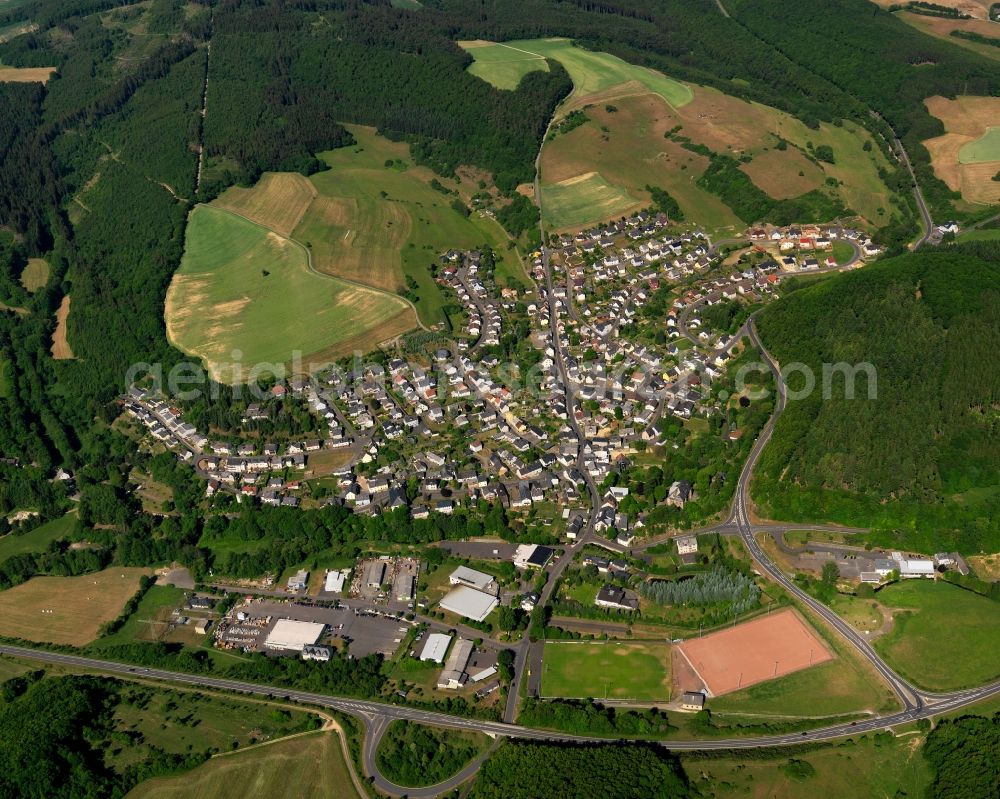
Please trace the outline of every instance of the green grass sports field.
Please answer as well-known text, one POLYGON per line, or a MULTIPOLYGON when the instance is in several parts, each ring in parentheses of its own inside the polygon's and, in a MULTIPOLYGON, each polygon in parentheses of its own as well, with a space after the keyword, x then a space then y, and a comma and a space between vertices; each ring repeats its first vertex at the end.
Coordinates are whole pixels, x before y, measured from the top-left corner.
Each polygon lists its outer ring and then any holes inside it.
POLYGON ((629 699, 639 701, 664 701, 670 698, 671 689, 670 668, 670 645, 662 642, 613 642, 547 642, 544 649, 541 695, 550 698, 588 698, 629 699))
POLYGON ((217 378, 232 379, 227 369, 234 351, 241 351, 244 370, 260 363, 285 364, 297 350, 307 361, 404 313, 410 308, 403 299, 311 271, 306 252, 302 246, 246 219, 210 206, 197 206, 191 214, 187 228, 185 254, 167 294, 166 313, 168 336, 179 349, 203 359, 217 378))
POLYGON ((1000 604, 942 581, 910 580, 889 586, 878 592, 877 599, 893 611, 893 629, 873 644, 886 662, 916 684, 930 690, 947 691, 973 687, 1000 677, 1000 604))

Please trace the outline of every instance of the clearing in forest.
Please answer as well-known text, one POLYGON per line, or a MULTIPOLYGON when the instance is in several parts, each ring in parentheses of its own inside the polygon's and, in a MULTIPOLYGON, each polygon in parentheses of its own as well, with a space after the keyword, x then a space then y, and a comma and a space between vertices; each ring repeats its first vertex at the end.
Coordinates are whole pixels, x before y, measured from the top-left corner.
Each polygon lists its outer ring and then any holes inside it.
POLYGON ((1000 97, 959 96, 954 99, 936 96, 926 99, 925 104, 930 112, 944 123, 946 134, 922 142, 928 149, 935 174, 953 190, 961 192, 965 201, 979 203, 994 203, 1000 201, 1000 183, 992 179, 1000 170, 1000 129, 996 124, 1000 117, 1000 97))
POLYGON ((119 616, 126 602, 138 591, 140 576, 151 573, 149 569, 113 567, 99 572, 73 577, 37 577, 0 593, 0 635, 29 641, 83 646, 97 638, 101 626, 119 616))
POLYGON ((17 82, 34 82, 47 83, 52 74, 56 72, 56 67, 12 67, 0 66, 0 83, 17 82))
POLYGON ((627 93, 651 92, 660 95, 671 107, 678 108, 692 101, 693 95, 691 88, 654 70, 631 64, 608 53, 592 51, 576 46, 571 39, 552 38, 505 42, 488 47, 482 42, 459 42, 478 62, 482 59, 488 64, 498 56, 495 47, 511 51, 526 58, 532 55, 556 60, 564 66, 574 83, 574 89, 569 101, 577 101, 624 84, 636 84, 627 93))
POLYGON ((459 46, 468 51, 475 59, 468 71, 499 89, 515 90, 523 77, 533 71, 549 71, 549 66, 544 56, 522 50, 512 46, 480 40, 458 42, 459 46))
POLYGON ((43 258, 30 258, 22 272, 20 278, 21 285, 32 294, 47 284, 49 276, 49 265, 43 258))
POLYGON ((74 358, 73 353, 68 341, 68 321, 71 300, 69 295, 64 295, 56 314, 56 327, 52 335, 51 355, 56 360, 65 360, 74 358))
POLYGON ((205 205, 194 208, 188 222, 184 257, 167 293, 165 315, 169 340, 184 351, 202 358, 216 379, 231 381, 249 378, 248 370, 259 364, 286 365, 298 352, 304 360, 304 367, 350 353, 352 345, 363 344, 367 350, 399 331, 401 316, 407 330, 415 326, 412 308, 401 298, 314 272, 310 267, 306 251, 300 244, 225 210, 205 205), (242 363, 243 374, 239 377, 231 370, 234 360, 242 363))

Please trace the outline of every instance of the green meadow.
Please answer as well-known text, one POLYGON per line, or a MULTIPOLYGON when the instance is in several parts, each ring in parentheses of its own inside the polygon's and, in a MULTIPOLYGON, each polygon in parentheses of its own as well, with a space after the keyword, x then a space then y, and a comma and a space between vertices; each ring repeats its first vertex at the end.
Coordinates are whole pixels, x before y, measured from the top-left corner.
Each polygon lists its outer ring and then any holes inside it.
POLYGON ((893 626, 890 632, 875 641, 874 646, 888 664, 919 686, 934 691, 947 691, 975 687, 1000 677, 1000 604, 946 582, 915 579, 891 585, 878 592, 877 598, 885 606, 893 610, 893 626))
POLYGON ((651 69, 634 65, 607 53, 590 51, 577 46, 569 39, 554 38, 513 41, 481 47, 478 43, 460 42, 481 66, 471 71, 501 88, 511 88, 497 84, 494 80, 509 81, 511 63, 520 63, 528 66, 524 73, 533 69, 530 60, 519 62, 519 58, 538 56, 558 61, 565 67, 574 83, 574 96, 588 96, 628 82, 636 81, 652 92, 661 96, 672 107, 679 108, 692 101, 693 94, 690 88, 651 69), (495 48, 510 52, 497 52, 495 48))
POLYGON ((959 153, 959 161, 963 164, 970 164, 995 161, 1000 162, 1000 126, 988 127, 982 137, 963 146, 959 153))

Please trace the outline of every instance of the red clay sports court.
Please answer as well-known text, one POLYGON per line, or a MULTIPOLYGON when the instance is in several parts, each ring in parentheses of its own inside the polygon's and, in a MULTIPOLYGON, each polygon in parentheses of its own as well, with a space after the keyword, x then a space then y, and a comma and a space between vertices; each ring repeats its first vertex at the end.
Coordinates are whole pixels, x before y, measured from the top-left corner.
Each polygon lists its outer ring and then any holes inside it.
POLYGON ((717 696, 801 670, 832 659, 832 655, 828 648, 793 610, 789 609, 752 620, 733 627, 683 642, 677 647, 705 684, 711 695, 717 696))

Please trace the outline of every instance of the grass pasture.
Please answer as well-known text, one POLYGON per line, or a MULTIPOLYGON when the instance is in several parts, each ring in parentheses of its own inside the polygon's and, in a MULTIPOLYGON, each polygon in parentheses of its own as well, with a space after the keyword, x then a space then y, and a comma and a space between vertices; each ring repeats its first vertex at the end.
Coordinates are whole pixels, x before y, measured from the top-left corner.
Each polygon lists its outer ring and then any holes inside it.
POLYGON ((653 185, 666 189, 679 203, 687 218, 703 223, 710 232, 735 231, 743 225, 721 200, 697 186, 695 182, 708 165, 708 159, 663 136, 675 124, 669 108, 658 96, 648 93, 615 100, 613 114, 599 104, 586 109, 590 121, 547 142, 543 148, 541 164, 543 209, 548 223, 558 230, 620 216, 637 207, 648 205, 651 198, 644 186, 653 185), (589 192, 605 202, 599 205, 581 191, 581 186, 571 182, 583 178, 580 183, 591 188, 589 192))
POLYGON ((882 604, 894 610, 892 630, 873 644, 885 661, 916 684, 929 690, 946 691, 974 687, 1000 677, 1000 604, 942 581, 910 580, 883 588, 876 596, 882 604))
POLYGON ((126 603, 137 591, 140 577, 149 573, 149 569, 113 567, 103 571, 74 577, 37 577, 0 593, 0 635, 33 641, 82 646, 94 640, 103 624, 117 617, 126 603))
POLYGON ((787 753, 768 758, 681 758, 682 764, 700 796, 710 796, 716 799, 814 799, 818 797, 923 797, 934 776, 920 752, 923 736, 908 735, 877 743, 872 738, 844 741, 799 754, 787 753), (803 760, 815 767, 815 776, 802 780, 793 779, 785 769, 791 756, 803 760))
POLYGON ((975 203, 994 203, 1000 201, 1000 183, 991 179, 1000 169, 1000 128, 996 124, 1000 117, 1000 98, 962 95, 952 99, 939 96, 929 97, 924 101, 929 112, 943 122, 946 134, 923 141, 929 153, 935 174, 953 190, 961 192, 963 199, 975 203))
POLYGON ((234 380, 226 365, 239 350, 245 364, 286 364, 298 351, 306 362, 319 363, 350 352, 358 338, 369 337, 369 346, 414 326, 411 307, 402 299, 312 271, 303 246, 239 216, 211 206, 198 206, 192 211, 187 228, 185 254, 168 290, 165 313, 169 340, 184 351, 202 358, 217 379, 234 380))
POLYGON ((49 265, 43 258, 30 258, 20 276, 20 281, 23 287, 32 294, 47 284, 49 276, 49 265))
MULTIPOLYGON (((543 209, 551 225, 557 230, 612 218, 631 211, 626 196, 648 205, 647 184, 664 188, 677 200, 687 219, 720 236, 741 229, 745 226, 719 198, 698 187, 696 182, 708 166, 708 158, 683 146, 682 136, 717 153, 748 159, 741 168, 757 186, 776 199, 793 198, 817 189, 836 193, 846 206, 873 225, 885 224, 892 213, 891 193, 879 176, 879 168, 886 166, 883 154, 875 147, 865 151, 871 135, 849 121, 838 127, 824 123, 814 131, 787 113, 701 86, 685 86, 692 98, 678 105, 637 81, 584 95, 574 94, 561 110, 582 106, 590 121, 544 143, 541 164, 543 209), (585 179, 593 172, 617 190, 617 203, 607 189, 597 198, 606 202, 581 201, 592 213, 560 215, 559 208, 545 208, 546 192, 565 180, 585 179), (834 163, 820 162, 811 155, 813 148, 829 146, 834 154, 834 163), (676 140, 665 136, 676 131, 676 140)), ((589 85, 602 85, 593 79, 589 85)))
POLYGON ((544 56, 524 51, 506 44, 477 40, 457 42, 474 57, 474 63, 468 68, 469 72, 499 89, 510 90, 516 89, 522 78, 533 71, 550 71, 544 56))
POLYGON ((316 270, 391 291, 403 290, 407 277, 415 281, 416 308, 422 322, 429 327, 444 322, 444 296, 430 273, 430 267, 445 250, 492 246, 502 260, 497 272, 524 273, 515 253, 506 249, 508 238, 498 223, 475 213, 466 218, 450 206, 455 197, 431 186, 434 180, 452 192, 455 184, 414 163, 407 144, 388 141, 369 127, 349 126, 357 145, 319 154, 331 169, 314 174, 310 179, 319 194, 293 235, 310 249, 316 270))
POLYGON ((635 642, 546 642, 544 646, 541 696, 549 698, 585 698, 589 697, 641 701, 665 701, 670 698, 671 688, 670 664, 671 652, 670 645, 659 641, 635 642))
MULTIPOLYGON (((45 523, 27 533, 20 535, 12 533, 0 537, 0 563, 16 555, 33 552, 44 552, 51 542, 62 539, 72 531, 76 517, 74 512, 45 523)), ((0 397, 3 396, 2 388, 3 370, 0 367, 0 397)))
POLYGON ((95 642, 95 649, 138 642, 154 642, 160 640, 170 618, 170 611, 183 603, 185 591, 174 586, 164 585, 153 585, 143 596, 135 612, 127 620, 118 631, 95 642))
MULTIPOLYGON (((650 92, 660 95, 671 107, 680 108, 693 100, 693 92, 688 86, 651 69, 631 64, 608 53, 591 51, 575 45, 571 39, 550 38, 505 42, 502 47, 519 51, 527 57, 532 54, 558 61, 565 67, 575 86, 569 101, 572 106, 590 96, 613 89, 623 95, 650 92)), ((491 52, 491 48, 480 47, 472 47, 469 51, 477 61, 483 55, 491 52)))
POLYGON ((360 799, 352 781, 337 733, 331 731, 304 735, 224 756, 215 757, 187 774, 173 777, 156 778, 142 783, 128 794, 129 799, 242 799, 253 796, 277 796, 286 794, 289 786, 294 786, 297 793, 319 799, 360 799))

